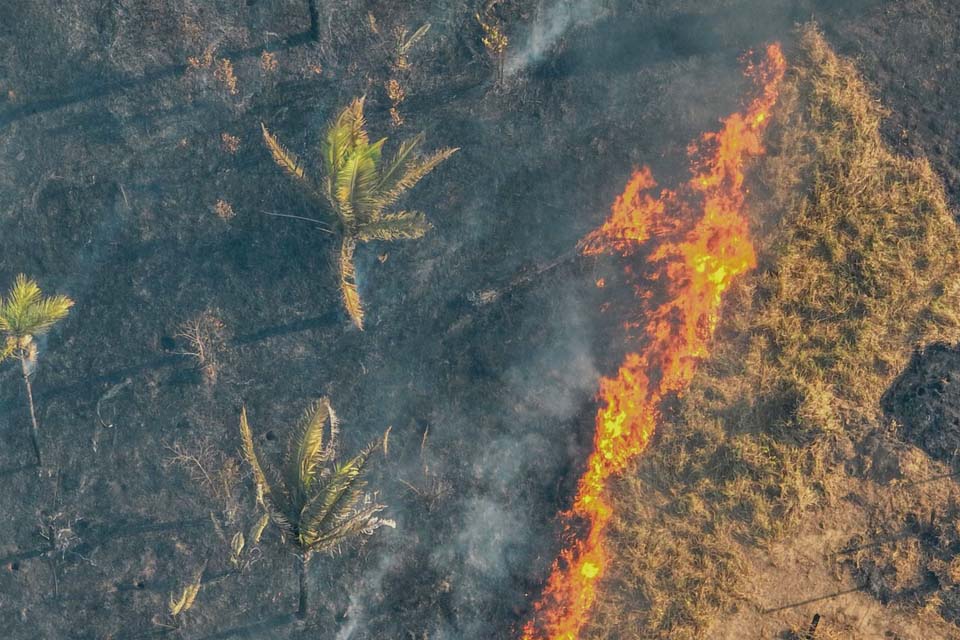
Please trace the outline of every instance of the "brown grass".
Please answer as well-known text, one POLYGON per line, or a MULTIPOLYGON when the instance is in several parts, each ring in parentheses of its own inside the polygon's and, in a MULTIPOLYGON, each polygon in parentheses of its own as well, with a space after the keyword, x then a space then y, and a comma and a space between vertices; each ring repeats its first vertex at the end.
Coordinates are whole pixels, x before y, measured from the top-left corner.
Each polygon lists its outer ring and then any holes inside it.
POLYGON ((649 453, 611 489, 617 515, 608 547, 617 560, 605 580, 586 638, 700 638, 716 615, 734 608, 745 573, 744 551, 788 533, 809 510, 830 497, 831 484, 845 473, 842 464, 851 442, 877 426, 881 396, 915 350, 933 342, 960 340, 960 236, 945 201, 942 185, 926 161, 893 155, 878 132, 883 112, 851 63, 836 56, 815 28, 805 27, 783 92, 767 155, 756 171, 763 185, 752 200, 761 266, 730 292, 712 356, 702 367, 688 393, 665 410, 667 417, 649 453))

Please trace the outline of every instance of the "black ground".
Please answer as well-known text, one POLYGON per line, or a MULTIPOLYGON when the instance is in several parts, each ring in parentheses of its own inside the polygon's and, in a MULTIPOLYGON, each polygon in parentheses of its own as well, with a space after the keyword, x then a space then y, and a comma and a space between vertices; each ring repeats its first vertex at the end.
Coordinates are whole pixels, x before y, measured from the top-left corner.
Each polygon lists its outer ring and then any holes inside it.
MULTIPOLYGON (((887 134, 900 151, 929 155, 956 205, 959 199, 960 8, 945 1, 689 2, 499 3, 515 56, 527 51, 527 30, 574 5, 579 17, 548 50, 497 87, 473 17, 477 6, 457 1, 319 3, 314 34, 306 1, 0 0, 0 283, 26 271, 46 290, 70 294, 77 306, 45 343, 35 382, 48 466, 40 478, 32 467, 24 396, 14 365, 6 363, 0 393, 0 512, 0 636, 12 638, 135 638, 161 636, 167 597, 206 562, 205 585, 182 633, 188 638, 510 638, 524 617, 556 552, 555 513, 567 504, 589 441, 597 376, 614 368, 622 354, 617 319, 599 309, 617 287, 595 290, 596 277, 614 278, 613 265, 566 259, 579 237, 598 224, 634 165, 651 162, 659 176, 682 176, 685 144, 737 107, 748 86, 740 76, 738 56, 775 38, 790 44, 793 24, 815 17, 842 54, 854 55, 892 113, 887 134), (328 393, 344 422, 346 446, 354 450, 392 424, 392 450, 372 479, 399 526, 315 565, 317 610, 304 627, 292 624, 296 585, 293 558, 271 531, 261 545, 262 559, 242 575, 227 574, 229 550, 215 534, 209 515, 223 508, 170 459, 174 443, 196 448, 206 437, 225 455, 236 456, 238 408, 245 402, 265 457, 277 458, 292 423, 311 398, 328 393), (340 306, 332 260, 335 242, 308 223, 269 217, 264 211, 322 217, 274 165, 259 139, 260 120, 309 162, 326 120, 354 96, 367 94, 370 130, 398 139, 425 129, 429 145, 463 148, 410 194, 409 205, 426 211, 436 228, 421 242, 361 248, 358 269, 369 322, 363 333, 351 328, 340 306), (230 334, 215 383, 206 382, 187 356, 176 326, 208 308, 216 311, 230 334), (392 129, 383 84, 390 76, 389 51, 393 27, 428 22, 433 28, 410 55, 403 127, 392 129), (213 43, 236 70, 236 96, 206 70, 189 69, 187 61, 213 43), (435 502, 405 485, 449 487, 435 502), (218 199, 231 203, 237 217, 222 221, 213 211, 218 199), (235 155, 224 149, 223 132, 241 139, 235 155), (277 55, 275 72, 260 67, 264 50, 277 55), (63 532, 55 546, 39 533, 63 532), (380 35, 371 32, 367 14, 375 15, 380 35)), ((249 478, 241 479, 239 527, 251 525, 253 496, 249 478)))

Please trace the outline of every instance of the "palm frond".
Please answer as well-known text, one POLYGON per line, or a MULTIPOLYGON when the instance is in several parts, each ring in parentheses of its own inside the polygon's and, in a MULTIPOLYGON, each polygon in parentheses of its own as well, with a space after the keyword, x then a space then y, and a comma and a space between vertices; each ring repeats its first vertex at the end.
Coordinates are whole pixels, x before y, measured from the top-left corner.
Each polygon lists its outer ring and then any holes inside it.
POLYGON ((262 135, 276 163, 294 177, 302 180, 305 179, 305 174, 303 169, 296 156, 285 148, 269 131, 263 122, 261 122, 262 135))
POLYGON ((68 315, 70 309, 74 304, 73 300, 63 295, 57 295, 52 297, 42 299, 33 306, 33 316, 32 320, 33 328, 30 332, 33 335, 39 335, 45 333, 54 324, 68 315))
POLYGON ((376 205, 379 195, 376 185, 379 181, 378 165, 384 139, 366 148, 364 152, 366 159, 360 166, 360 170, 355 187, 353 197, 353 207, 355 214, 355 224, 362 224, 370 222, 376 211, 376 205))
POLYGON ((306 546, 312 546, 319 540, 324 539, 326 530, 337 527, 357 512, 356 507, 364 497, 366 467, 371 456, 381 445, 383 441, 383 436, 369 445, 365 449, 348 461, 335 467, 332 474, 323 485, 318 488, 316 494, 304 507, 300 516, 300 541, 306 546))
POLYGON ((11 308, 17 310, 26 310, 41 298, 41 291, 36 281, 28 277, 24 274, 20 274, 15 278, 15 283, 9 294, 7 305, 11 308))
POLYGON ((11 336, 7 338, 4 342, 2 347, 0 347, 0 362, 1 362, 12 356, 17 346, 17 340, 11 336))
POLYGON ((263 532, 270 520, 269 514, 264 513, 258 520, 251 529, 249 533, 249 537, 252 545, 256 545, 260 543, 263 532))
POLYGON ((382 526, 395 527, 395 521, 388 519, 380 518, 376 515, 385 509, 386 505, 375 503, 369 495, 364 494, 354 504, 353 508, 343 513, 340 519, 331 527, 325 530, 316 537, 310 545, 312 550, 320 552, 333 550, 349 539, 361 533, 369 535, 382 526))
MULTIPOLYGON (((321 153, 324 160, 326 173, 328 177, 337 175, 341 170, 346 158, 352 149, 358 146, 366 146, 369 142, 365 129, 365 122, 363 114, 363 109, 365 98, 361 97, 353 101, 339 113, 337 117, 328 128, 321 144, 321 153)), ((333 185, 328 183, 329 190, 332 196, 333 190, 333 185)))
POLYGON ((383 184, 383 190, 378 202, 380 209, 385 208, 396 202, 402 194, 414 186, 437 166, 457 152, 460 148, 444 148, 429 155, 424 158, 407 162, 402 172, 391 184, 383 184))
POLYGON ((281 529, 291 535, 295 534, 295 529, 287 512, 289 507, 282 502, 290 502, 289 497, 275 494, 259 461, 254 446, 252 432, 248 422, 246 408, 242 407, 240 425, 243 453, 252 470, 257 490, 258 502, 260 502, 270 519, 281 529))
POLYGON ((377 186, 379 179, 377 168, 380 161, 383 145, 386 139, 384 138, 371 145, 361 146, 352 149, 344 162, 340 172, 335 179, 334 192, 336 208, 345 227, 349 229, 352 225, 369 221, 372 208, 378 197, 377 186))
POLYGON ((337 174, 333 178, 333 196, 336 210, 344 226, 348 228, 354 224, 355 220, 354 203, 356 187, 366 159, 363 153, 353 149, 346 158, 337 174))
POLYGON ((321 151, 324 162, 324 170, 328 178, 328 196, 333 198, 333 179, 341 170, 344 158, 349 150, 349 145, 351 134, 350 129, 344 126, 338 126, 334 124, 328 129, 324 139, 321 144, 321 151))
POLYGON ((369 139, 365 127, 364 109, 365 101, 365 95, 353 100, 343 111, 338 119, 338 125, 341 121, 344 127, 345 125, 350 132, 350 143, 352 147, 365 146, 369 144, 369 139))
POLYGON ((55 323, 68 315, 69 309, 75 304, 70 298, 60 295, 44 298, 37 282, 20 273, 7 298, 0 306, 0 329, 16 337, 39 335, 46 332, 55 323))
POLYGON ((401 39, 398 43, 398 53, 401 57, 407 55, 411 49, 431 28, 431 23, 427 22, 420 26, 409 38, 401 39))
POLYGON ((416 239, 422 237, 431 227, 424 214, 416 211, 402 211, 394 213, 387 214, 374 221, 358 226, 357 235, 358 240, 365 242, 374 240, 385 241, 416 239))
MULTIPOLYGON (((286 513, 277 504, 278 494, 272 493, 254 449, 252 434, 244 408, 240 419, 244 456, 251 466, 258 489, 258 503, 262 504, 266 513, 249 532, 249 540, 258 545, 266 520, 272 521, 282 529, 285 539, 293 541, 308 558, 310 552, 334 550, 349 539, 361 533, 370 534, 382 526, 395 526, 395 522, 377 515, 387 507, 377 501, 375 496, 365 492, 365 477, 371 457, 381 446, 386 450, 386 439, 391 429, 343 464, 334 464, 339 432, 338 421, 329 400, 322 398, 307 410, 288 448, 285 465, 287 474, 277 482, 286 495, 295 492, 302 498, 298 504, 288 500, 286 513), (324 437, 326 423, 330 424, 328 437, 324 437)), ((246 540, 235 535, 234 553, 238 556, 246 540)), ((172 599, 172 607, 180 601, 172 599)))
POLYGON ((252 470, 255 482, 258 488, 258 492, 265 497, 270 495, 271 489, 266 476, 256 454, 254 446, 252 432, 249 425, 246 410, 244 406, 241 411, 240 422, 240 428, 244 458, 246 459, 252 470))
POLYGON ((173 619, 192 608, 201 587, 202 571, 194 576, 192 582, 184 586, 178 599, 171 593, 168 601, 168 610, 173 619))
POLYGON ((340 285, 345 307, 351 320, 358 329, 362 330, 364 314, 356 283, 356 275, 353 257, 356 242, 351 238, 345 236, 342 241, 339 262, 340 285))
POLYGON ((307 176, 302 165, 296 155, 291 152, 283 146, 273 134, 266 128, 265 124, 261 122, 262 135, 267 146, 275 162, 304 187, 309 193, 315 197, 320 197, 316 186, 311 178, 307 176))
POLYGON ((305 412, 298 429, 291 438, 288 448, 286 464, 286 484, 291 492, 297 494, 299 499, 293 502, 302 506, 316 479, 318 465, 331 461, 336 453, 330 444, 334 438, 333 434, 337 429, 337 418, 327 398, 321 398, 305 412), (330 435, 324 444, 324 437, 328 421, 330 425, 330 435))
POLYGON ((304 507, 300 516, 300 540, 303 547, 310 547, 321 537, 325 529, 334 526, 345 518, 362 498, 365 485, 361 475, 367 458, 358 461, 358 456, 345 464, 336 467, 330 477, 304 507))
MULTIPOLYGON (((382 194, 388 193, 395 187, 397 182, 402 178, 406 171, 408 163, 412 160, 416 151, 425 139, 425 134, 421 133, 413 138, 403 141, 400 145, 396 153, 387 166, 382 167, 380 180, 377 186, 377 191, 382 194)), ((381 209, 385 206, 378 203, 381 209)))

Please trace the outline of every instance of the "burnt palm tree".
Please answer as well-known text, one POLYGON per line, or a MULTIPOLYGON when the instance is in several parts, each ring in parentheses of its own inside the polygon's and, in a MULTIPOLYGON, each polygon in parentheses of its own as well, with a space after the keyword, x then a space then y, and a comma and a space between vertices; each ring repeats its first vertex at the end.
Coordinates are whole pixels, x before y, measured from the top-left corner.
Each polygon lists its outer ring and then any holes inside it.
POLYGON ((318 204, 326 203, 333 214, 335 228, 341 239, 339 258, 340 287, 346 309, 353 323, 362 330, 364 313, 357 289, 354 256, 356 245, 363 242, 420 239, 431 227, 424 214, 418 211, 389 211, 404 193, 459 149, 447 148, 422 157, 418 155, 418 149, 425 139, 423 133, 401 143, 394 156, 389 161, 383 157, 384 137, 372 144, 366 131, 363 111, 365 98, 358 98, 342 111, 328 128, 321 145, 323 179, 319 183, 307 174, 295 155, 287 151, 261 122, 264 139, 276 163, 296 180, 318 204))
POLYGON ((298 618, 305 619, 308 609, 308 569, 312 554, 320 552, 332 553, 360 534, 369 535, 382 526, 395 527, 395 522, 378 516, 387 507, 377 502, 375 496, 365 491, 365 476, 371 456, 384 441, 386 434, 346 461, 338 461, 338 421, 329 401, 323 398, 306 411, 297 430, 289 440, 285 459, 280 472, 271 474, 276 482, 269 482, 256 454, 245 408, 241 412, 240 425, 244 456, 251 467, 256 485, 258 503, 265 509, 270 520, 281 532, 283 539, 297 547, 300 557, 298 618))
POLYGON ((32 392, 31 377, 36 367, 38 353, 35 337, 44 334, 57 322, 68 315, 69 310, 74 304, 73 300, 63 295, 44 297, 37 283, 21 273, 17 278, 7 297, 0 302, 0 330, 7 336, 0 354, 0 360, 12 357, 20 361, 23 378, 27 393, 31 420, 31 438, 38 466, 42 466, 42 457, 39 442, 39 426, 32 392))

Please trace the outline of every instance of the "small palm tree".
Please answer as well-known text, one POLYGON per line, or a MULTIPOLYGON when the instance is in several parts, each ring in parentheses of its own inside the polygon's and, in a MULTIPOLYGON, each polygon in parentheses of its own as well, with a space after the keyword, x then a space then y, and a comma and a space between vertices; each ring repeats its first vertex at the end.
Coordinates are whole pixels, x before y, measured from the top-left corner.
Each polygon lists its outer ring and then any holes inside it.
POLYGON ((272 487, 257 458, 245 408, 241 412, 240 425, 244 456, 252 469, 257 491, 257 502, 266 510, 271 522, 279 528, 284 540, 288 540, 299 549, 301 560, 299 578, 299 604, 297 617, 306 618, 308 605, 307 571, 312 554, 316 552, 335 552, 344 543, 361 533, 369 535, 382 526, 396 527, 394 521, 377 516, 386 506, 376 502, 376 496, 365 492, 364 478, 371 455, 384 441, 385 435, 345 462, 337 462, 339 426, 336 416, 328 400, 323 398, 306 411, 298 429, 290 438, 282 471, 274 475, 278 482, 272 487))
POLYGON ((38 466, 42 466, 42 457, 39 442, 39 427, 34 403, 30 378, 36 366, 38 353, 34 338, 45 333, 57 322, 68 315, 69 310, 74 304, 73 300, 63 295, 44 297, 37 283, 20 273, 17 278, 7 297, 0 302, 0 329, 7 337, 0 355, 0 361, 13 356, 20 361, 29 404, 32 426, 31 435, 38 466))
POLYGON ((423 157, 417 156, 417 150, 424 140, 423 134, 401 143, 393 158, 387 162, 382 155, 386 137, 370 144, 363 115, 364 98, 358 98, 342 111, 328 128, 321 144, 324 180, 319 184, 307 175, 296 156, 285 149, 261 122, 264 139, 275 161, 301 184, 316 201, 326 201, 334 214, 336 227, 341 237, 339 260, 340 286, 348 315, 358 328, 363 329, 363 309, 357 290, 353 257, 357 243, 377 240, 384 241, 415 239, 422 237, 431 227, 422 212, 406 210, 387 212, 401 196, 459 149, 445 148, 423 157))

